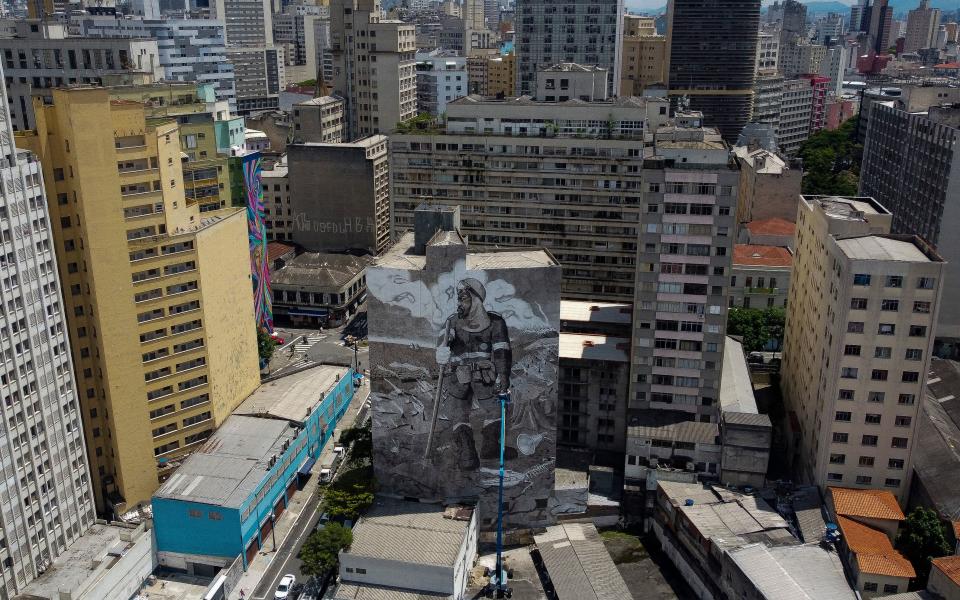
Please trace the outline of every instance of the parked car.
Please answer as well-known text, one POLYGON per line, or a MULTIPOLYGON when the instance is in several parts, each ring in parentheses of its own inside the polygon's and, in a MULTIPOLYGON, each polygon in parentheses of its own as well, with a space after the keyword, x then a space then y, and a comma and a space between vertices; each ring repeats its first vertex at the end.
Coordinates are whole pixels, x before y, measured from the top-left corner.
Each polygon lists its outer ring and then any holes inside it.
POLYGON ((296 582, 296 577, 292 574, 286 574, 281 579, 274 596, 274 600, 286 600, 294 597, 292 594, 292 589, 296 582))

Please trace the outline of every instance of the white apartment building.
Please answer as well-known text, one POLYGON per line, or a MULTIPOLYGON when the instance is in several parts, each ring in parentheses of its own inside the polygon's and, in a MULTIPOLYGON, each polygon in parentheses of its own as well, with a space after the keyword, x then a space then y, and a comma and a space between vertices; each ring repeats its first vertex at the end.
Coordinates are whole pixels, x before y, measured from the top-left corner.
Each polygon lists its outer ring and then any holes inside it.
POLYGON ((157 41, 160 65, 167 80, 213 84, 217 100, 224 100, 229 103, 231 111, 236 110, 236 95, 233 64, 227 61, 226 56, 224 24, 220 21, 211 19, 164 19, 122 18, 106 15, 84 15, 73 18, 72 26, 80 37, 97 38, 151 38, 157 41))
POLYGON ((2 300, 5 306, 0 322, 0 350, 4 357, 1 392, 6 400, 0 406, 0 470, 3 474, 0 492, 0 598, 15 597, 91 526, 96 518, 92 494, 68 335, 64 323, 60 284, 40 165, 33 154, 15 148, 6 90, 0 88, 0 181, 2 244, 2 300))
POLYGON ((211 5, 211 16, 225 23, 226 42, 228 46, 243 47, 269 46, 273 44, 272 9, 270 0, 215 0, 211 5))
POLYGON ((831 12, 821 16, 815 21, 815 42, 823 45, 828 39, 834 42, 841 41, 846 30, 843 14, 831 12))
MULTIPOLYGON (((284 7, 284 12, 273 15, 274 44, 284 48, 287 71, 291 81, 301 81, 318 78, 318 72, 324 69, 324 57, 327 57, 326 64, 332 66, 329 60, 329 33, 330 23, 328 6, 310 5, 291 5, 284 7)), ((332 72, 323 71, 323 80, 329 82, 332 77, 332 72)))
POLYGON ((273 170, 264 170, 261 175, 263 195, 265 228, 268 241, 284 241, 289 242, 293 241, 294 217, 290 202, 290 191, 288 169, 284 156, 283 162, 275 164, 273 170))
POLYGON ((838 96, 842 93, 842 89, 846 66, 851 49, 841 44, 827 48, 826 52, 821 63, 819 74, 831 78, 830 90, 833 94, 838 96))
POLYGON ((781 99, 783 92, 783 78, 779 71, 779 52, 780 38, 778 33, 772 33, 761 31, 758 38, 757 50, 756 77, 754 85, 754 99, 751 119, 752 123, 769 123, 775 126, 779 121, 781 99))
POLYGON ((810 81, 806 79, 791 79, 783 82, 783 90, 781 98, 780 113, 777 129, 777 143, 779 148, 785 155, 792 156, 797 151, 802 143, 809 137, 811 117, 813 109, 814 88, 810 85, 810 81))
POLYGON ((573 63, 607 68, 609 96, 615 96, 619 89, 621 77, 624 0, 569 0, 563 3, 552 0, 517 0, 515 18, 518 89, 520 94, 531 95, 535 92, 536 71, 560 63, 573 63))
POLYGON ((645 157, 642 172, 644 190, 637 262, 634 307, 633 389, 628 403, 631 410, 681 412, 688 420, 717 423, 720 415, 719 392, 735 226, 739 171, 717 129, 703 127, 701 112, 677 113, 673 125, 657 129, 653 151, 645 157))
POLYGON ((278 109, 279 105, 279 94, 286 84, 286 74, 282 48, 274 46, 262 46, 258 47, 228 47, 226 51, 227 60, 233 64, 235 73, 237 114, 245 115, 255 111, 278 109))
POLYGON ((440 51, 435 51, 428 53, 417 53, 416 58, 417 106, 419 112, 431 114, 437 116, 446 113, 447 103, 469 94, 469 77, 466 58, 453 55, 440 51))
POLYGON ((924 396, 945 262, 916 235, 890 235, 891 213, 870 197, 849 198, 801 196, 797 225, 796 251, 789 295, 782 374, 782 386, 787 408, 800 425, 798 445, 793 450, 794 463, 805 480, 819 485, 887 489, 904 505, 910 484, 917 412, 924 396))
POLYGON ((391 133, 399 123, 414 117, 417 111, 417 92, 415 68, 416 36, 415 25, 382 19, 380 0, 333 0, 330 5, 331 17, 331 52, 333 60, 333 92, 344 99, 347 118, 347 140, 353 140, 379 133, 391 133))
POLYGON ((820 72, 822 64, 826 56, 827 48, 822 45, 811 44, 805 40, 796 39, 782 43, 779 52, 779 69, 785 78, 791 78, 801 75, 820 72))
POLYGON ((146 73, 154 79, 162 79, 164 73, 156 40, 144 38, 93 38, 69 37, 67 24, 32 20, 15 21, 15 32, 12 37, 0 37, 0 50, 3 56, 4 79, 11 101, 8 105, 14 130, 32 129, 36 126, 31 97, 56 87, 81 84, 101 84, 105 75, 137 71, 146 73))

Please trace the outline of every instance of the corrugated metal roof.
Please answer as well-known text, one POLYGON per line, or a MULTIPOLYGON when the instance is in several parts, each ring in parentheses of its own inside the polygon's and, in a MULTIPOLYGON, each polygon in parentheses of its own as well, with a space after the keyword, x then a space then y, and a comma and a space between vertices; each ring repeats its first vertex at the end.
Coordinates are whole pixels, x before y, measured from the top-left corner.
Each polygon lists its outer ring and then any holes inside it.
POLYGON ((333 600, 452 600, 453 596, 440 593, 421 592, 383 586, 343 582, 339 586, 333 596, 333 600))
POLYGON ((691 421, 674 422, 658 424, 654 423, 633 425, 628 428, 628 437, 668 440, 676 442, 681 442, 707 444, 718 444, 717 437, 719 433, 717 424, 691 421))
POLYGON ((781 546, 767 547, 761 544, 753 544, 729 551, 730 558, 755 586, 766 600, 854 600, 856 596, 847 583, 841 564, 836 554, 813 544, 793 546, 781 546))
POLYGON ((234 415, 257 416, 266 416, 304 423, 308 415, 335 387, 338 381, 347 375, 348 370, 343 367, 322 365, 285 376, 261 385, 234 411, 234 415))
POLYGON ((741 342, 729 336, 725 336, 719 397, 722 411, 757 414, 758 410, 744 350, 741 342))
POLYGON ((559 598, 582 600, 632 600, 633 597, 607 551, 594 525, 590 524, 570 523, 546 528, 546 533, 533 536, 559 598))

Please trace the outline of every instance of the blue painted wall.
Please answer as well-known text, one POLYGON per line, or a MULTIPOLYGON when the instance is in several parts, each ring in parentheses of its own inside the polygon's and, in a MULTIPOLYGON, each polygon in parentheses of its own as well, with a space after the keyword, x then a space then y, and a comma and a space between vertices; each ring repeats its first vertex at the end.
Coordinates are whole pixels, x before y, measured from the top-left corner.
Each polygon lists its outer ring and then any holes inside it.
POLYGON ((264 480, 242 504, 239 510, 223 508, 207 504, 160 498, 153 498, 153 511, 158 551, 233 557, 243 552, 251 540, 259 535, 260 525, 272 516, 272 511, 301 466, 310 458, 318 458, 324 446, 333 435, 334 428, 345 413, 354 394, 353 379, 354 374, 351 368, 307 419, 306 425, 264 480))

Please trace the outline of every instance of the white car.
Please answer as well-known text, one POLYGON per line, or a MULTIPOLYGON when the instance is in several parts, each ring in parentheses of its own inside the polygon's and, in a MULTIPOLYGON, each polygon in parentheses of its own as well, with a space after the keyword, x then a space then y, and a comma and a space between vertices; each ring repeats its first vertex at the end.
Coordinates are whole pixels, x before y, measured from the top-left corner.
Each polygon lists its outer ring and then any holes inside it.
POLYGON ((289 594, 296 581, 294 574, 286 574, 281 579, 274 596, 275 600, 285 600, 289 594))

